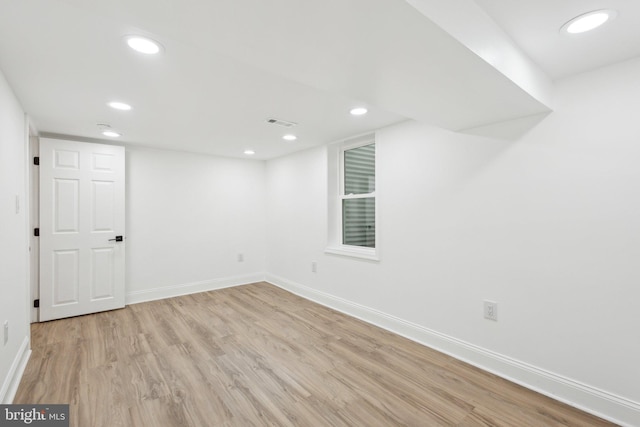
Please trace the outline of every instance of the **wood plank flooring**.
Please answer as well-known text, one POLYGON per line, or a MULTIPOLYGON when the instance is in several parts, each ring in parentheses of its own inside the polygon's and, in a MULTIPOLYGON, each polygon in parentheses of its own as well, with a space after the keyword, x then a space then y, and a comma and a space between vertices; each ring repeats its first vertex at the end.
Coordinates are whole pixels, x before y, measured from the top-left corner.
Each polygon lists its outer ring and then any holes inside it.
POLYGON ((13 403, 70 403, 71 426, 84 427, 151 426, 155 427, 198 426, 509 426, 606 426, 611 424, 376 327, 311 302, 266 283, 249 285, 129 306, 125 309, 32 325, 32 355, 13 403))

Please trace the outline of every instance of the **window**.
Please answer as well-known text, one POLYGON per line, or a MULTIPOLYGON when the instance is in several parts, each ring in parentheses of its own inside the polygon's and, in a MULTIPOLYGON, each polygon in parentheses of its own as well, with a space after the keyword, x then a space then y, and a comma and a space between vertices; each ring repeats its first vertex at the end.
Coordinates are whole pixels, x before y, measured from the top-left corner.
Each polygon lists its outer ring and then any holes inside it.
POLYGON ((340 195, 342 208, 342 244, 344 245, 375 248, 375 143, 349 149, 345 149, 342 153, 342 186, 340 195))
POLYGON ((376 230, 377 216, 376 189, 376 146, 373 134, 356 139, 347 141, 330 146, 328 151, 329 181, 328 203, 329 209, 329 231, 327 253, 350 256, 372 260, 378 260, 377 234, 376 230))

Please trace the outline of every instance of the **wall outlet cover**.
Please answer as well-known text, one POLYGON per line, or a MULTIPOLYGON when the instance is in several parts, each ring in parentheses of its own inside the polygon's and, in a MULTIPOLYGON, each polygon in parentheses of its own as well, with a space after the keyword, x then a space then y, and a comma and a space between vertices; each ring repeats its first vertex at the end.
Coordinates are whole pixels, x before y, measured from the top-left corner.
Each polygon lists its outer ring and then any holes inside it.
POLYGON ((497 302, 485 300, 484 303, 484 318, 495 321, 497 321, 497 302))

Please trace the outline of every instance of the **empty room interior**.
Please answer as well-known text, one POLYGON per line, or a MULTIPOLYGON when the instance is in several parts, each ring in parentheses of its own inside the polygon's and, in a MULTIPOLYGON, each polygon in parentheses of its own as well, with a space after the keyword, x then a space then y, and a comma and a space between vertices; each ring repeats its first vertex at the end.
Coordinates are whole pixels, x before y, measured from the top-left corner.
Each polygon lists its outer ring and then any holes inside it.
POLYGON ((12 405, 66 404, 71 426, 392 426, 640 426, 640 2, 625 0, 452 0, 162 0, 0 0, 0 324, 0 404, 12 405))

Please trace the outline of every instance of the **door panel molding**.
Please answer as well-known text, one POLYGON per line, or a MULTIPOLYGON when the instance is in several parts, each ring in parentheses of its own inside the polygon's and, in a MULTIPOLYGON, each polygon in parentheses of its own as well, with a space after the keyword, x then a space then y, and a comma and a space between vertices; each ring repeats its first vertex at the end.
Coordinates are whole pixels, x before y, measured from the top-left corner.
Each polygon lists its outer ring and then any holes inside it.
POLYGON ((44 321, 125 307, 125 240, 115 240, 116 235, 125 235, 125 147, 45 138, 40 138, 40 176, 40 307, 39 320, 44 321))

